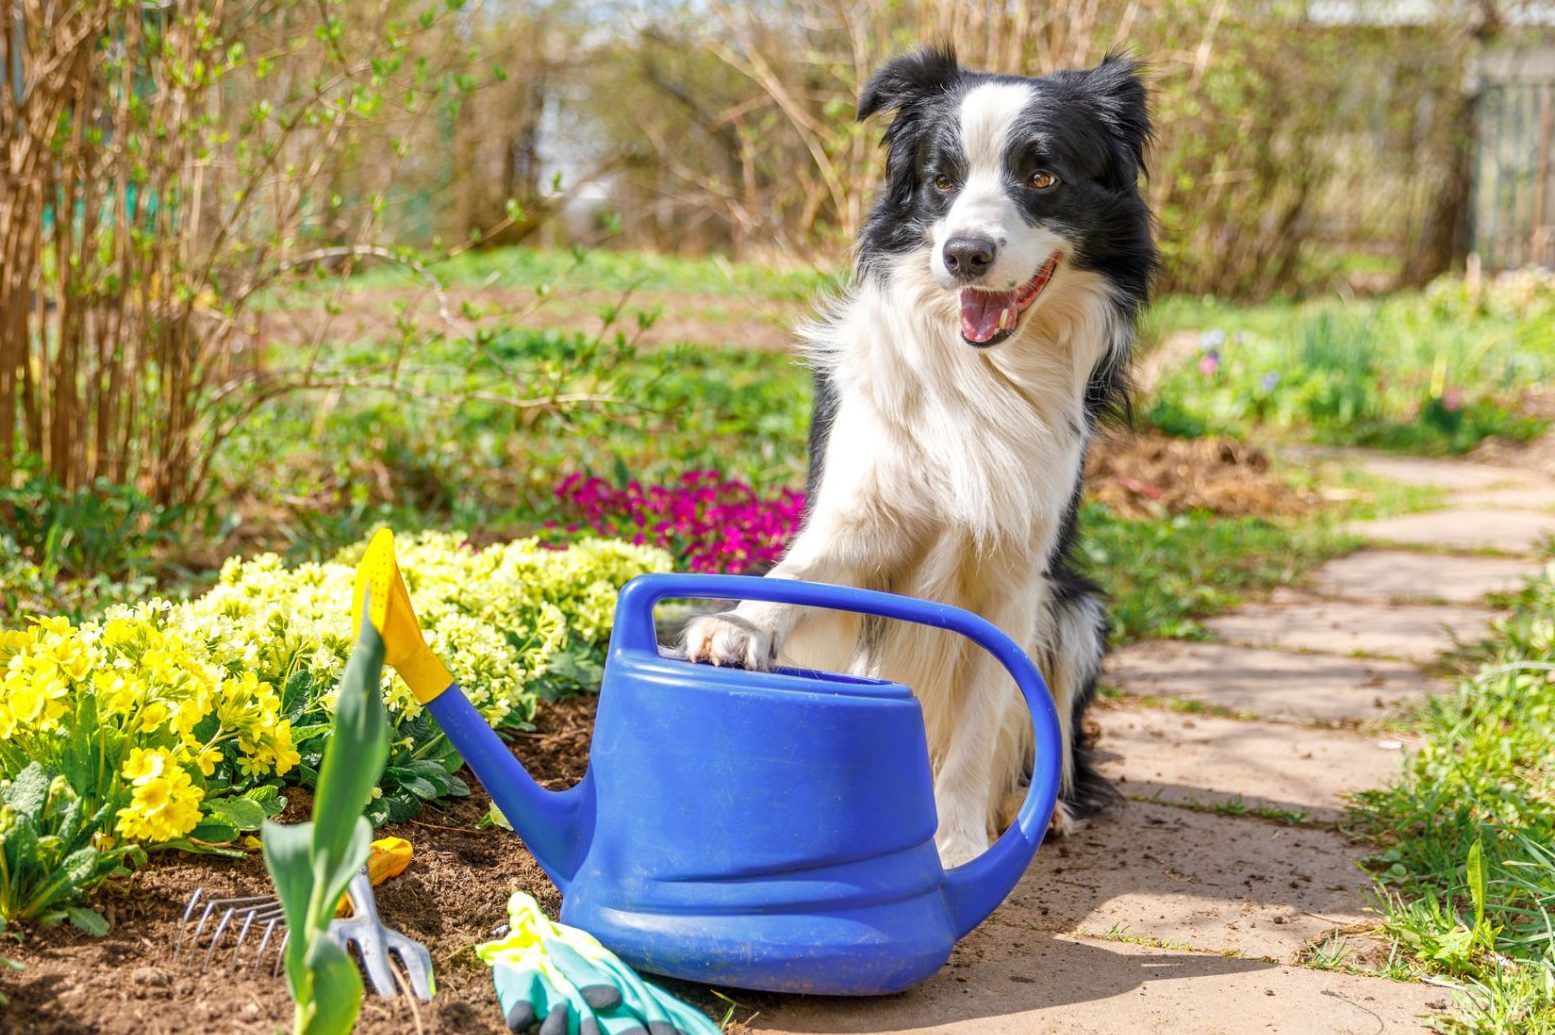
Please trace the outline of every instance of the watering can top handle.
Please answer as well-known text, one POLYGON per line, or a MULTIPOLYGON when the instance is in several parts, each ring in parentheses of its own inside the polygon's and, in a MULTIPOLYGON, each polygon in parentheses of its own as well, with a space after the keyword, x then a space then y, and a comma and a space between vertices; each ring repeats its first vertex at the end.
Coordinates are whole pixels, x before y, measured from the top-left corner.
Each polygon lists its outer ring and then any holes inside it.
POLYGON ((936 627, 962 634, 993 654, 1015 679, 1031 712, 1035 751, 1030 788, 1012 826, 984 854, 946 873, 946 893, 959 935, 968 932, 1002 901, 1022 873, 1045 833, 1056 799, 1061 774, 1062 742, 1058 716, 1042 676, 1026 652, 992 622, 957 607, 884 592, 830 584, 769 577, 702 574, 652 574, 636 577, 622 589, 617 607, 613 648, 658 653, 652 610, 661 599, 673 598, 750 600, 849 611, 936 627))

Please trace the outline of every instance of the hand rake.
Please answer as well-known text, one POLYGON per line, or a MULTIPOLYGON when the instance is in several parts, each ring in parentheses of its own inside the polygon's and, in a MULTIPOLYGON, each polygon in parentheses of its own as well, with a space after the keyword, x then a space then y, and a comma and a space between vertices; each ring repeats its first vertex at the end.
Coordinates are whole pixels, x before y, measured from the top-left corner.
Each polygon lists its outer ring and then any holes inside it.
MULTIPOLYGON (((280 901, 273 895, 220 898, 206 894, 202 886, 192 894, 184 912, 174 954, 177 961, 186 939, 195 950, 204 949, 201 969, 207 969, 213 961, 233 967, 259 966, 273 950, 272 974, 279 975, 288 938, 280 901), (258 942, 251 952, 244 952, 251 938, 258 942)), ((428 950, 420 942, 384 925, 379 917, 370 878, 365 867, 350 882, 347 893, 352 909, 351 916, 330 921, 328 935, 349 953, 354 949, 374 993, 391 999, 397 992, 395 974, 390 961, 391 954, 399 958, 410 990, 420 1001, 430 1001, 435 989, 432 961, 428 950)))

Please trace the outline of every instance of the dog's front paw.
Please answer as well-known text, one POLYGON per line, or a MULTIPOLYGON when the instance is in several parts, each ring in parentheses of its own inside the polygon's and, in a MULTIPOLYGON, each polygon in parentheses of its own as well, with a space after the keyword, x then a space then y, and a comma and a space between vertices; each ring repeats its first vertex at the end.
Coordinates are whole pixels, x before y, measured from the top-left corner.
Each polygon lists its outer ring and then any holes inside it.
POLYGON ((770 667, 776 656, 776 643, 772 632, 732 612, 699 617, 687 626, 684 636, 684 647, 690 661, 762 671, 770 667))

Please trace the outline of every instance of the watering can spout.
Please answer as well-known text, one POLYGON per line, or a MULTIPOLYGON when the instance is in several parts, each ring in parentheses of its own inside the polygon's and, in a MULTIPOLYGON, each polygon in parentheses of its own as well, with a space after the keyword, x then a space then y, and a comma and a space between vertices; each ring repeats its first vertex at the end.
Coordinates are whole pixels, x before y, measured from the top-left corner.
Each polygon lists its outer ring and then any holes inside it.
POLYGON ((365 611, 385 643, 385 660, 399 673, 417 699, 426 707, 491 796, 494 803, 564 894, 588 847, 593 826, 594 786, 591 772, 575 787, 557 792, 541 788, 473 706, 441 661, 426 643, 397 565, 392 532, 386 528, 377 531, 358 567, 354 597, 354 626, 359 627, 365 611))

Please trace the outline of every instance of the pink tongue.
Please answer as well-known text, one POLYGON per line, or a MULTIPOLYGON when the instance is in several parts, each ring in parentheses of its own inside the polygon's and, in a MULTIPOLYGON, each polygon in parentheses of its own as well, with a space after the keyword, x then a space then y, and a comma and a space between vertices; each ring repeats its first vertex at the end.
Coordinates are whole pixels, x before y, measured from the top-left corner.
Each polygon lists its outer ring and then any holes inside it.
POLYGON ((967 341, 977 343, 988 342, 1000 332, 999 322, 1002 311, 1010 310, 1005 329, 1013 328, 1015 319, 1019 314, 1016 292, 993 293, 964 288, 960 293, 961 333, 967 341))

